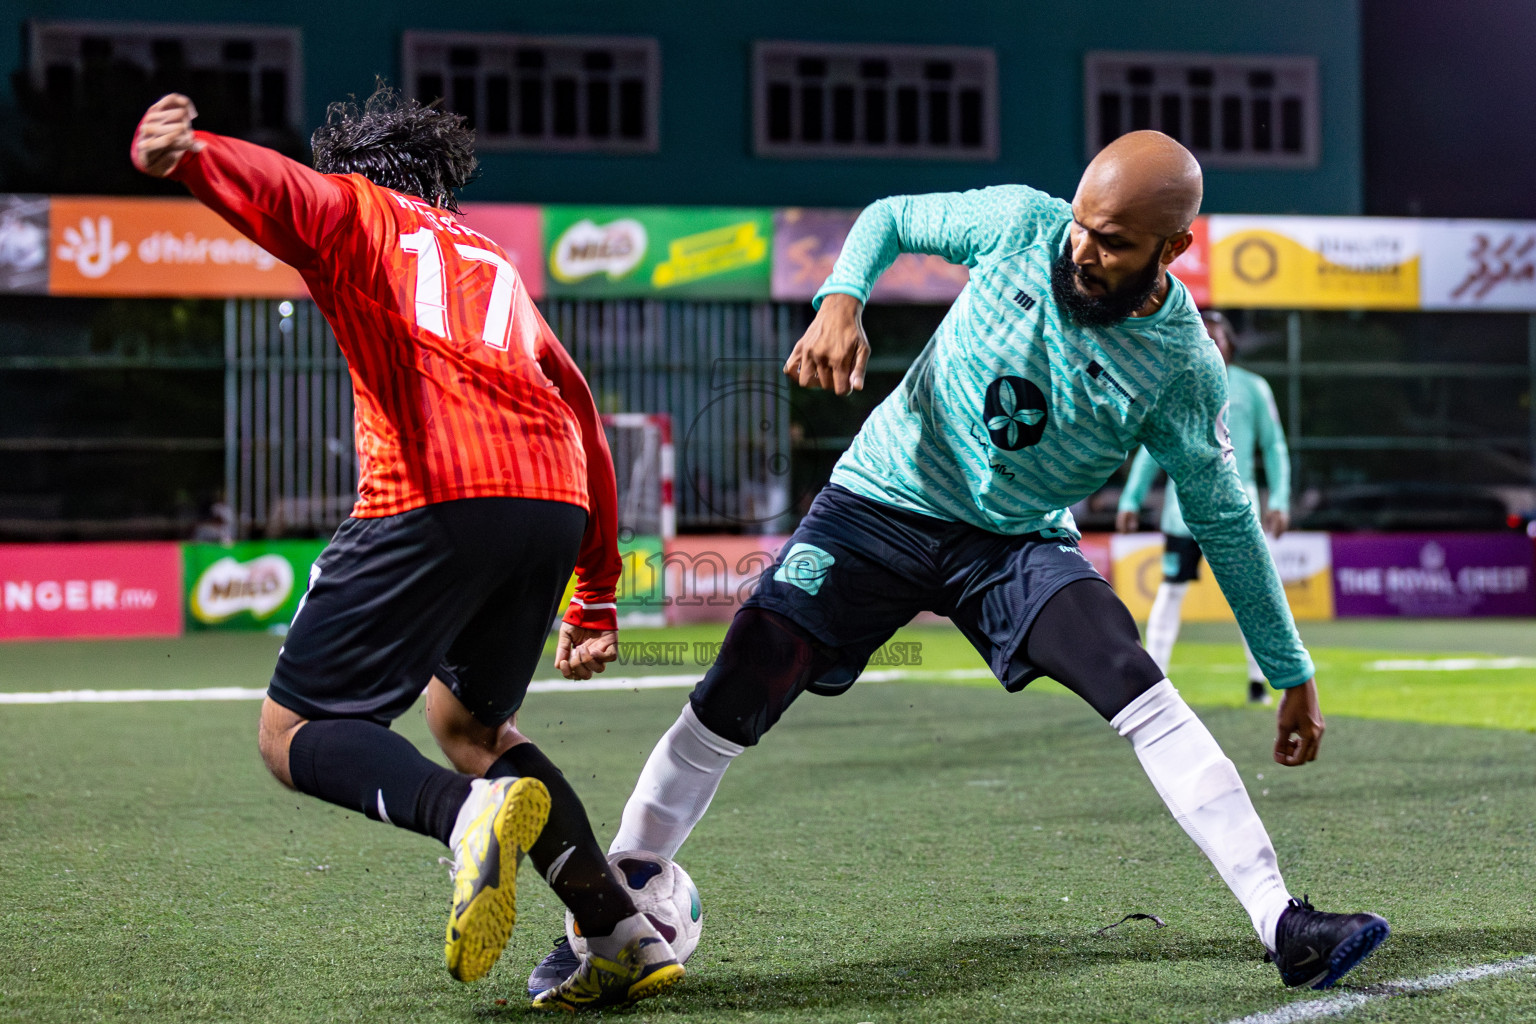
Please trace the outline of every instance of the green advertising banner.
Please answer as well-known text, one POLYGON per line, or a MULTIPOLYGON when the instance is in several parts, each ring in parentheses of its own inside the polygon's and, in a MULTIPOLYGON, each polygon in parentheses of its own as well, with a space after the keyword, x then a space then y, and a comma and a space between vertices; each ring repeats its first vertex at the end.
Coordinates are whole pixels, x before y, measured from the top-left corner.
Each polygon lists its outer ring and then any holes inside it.
POLYGON ((307 586, 311 566, 327 543, 323 540, 242 542, 231 545, 207 544, 182 545, 186 594, 186 625, 188 630, 225 629, 257 630, 288 627, 307 586))
MULTIPOLYGON (((623 567, 617 587, 616 601, 620 628, 643 627, 657 627, 666 625, 665 606, 663 601, 664 579, 663 566, 664 542, 660 536, 638 535, 617 541, 623 567)), ((567 585, 559 614, 563 616, 575 591, 576 578, 573 574, 567 585)))
POLYGON ((664 297, 757 300, 769 299, 773 224, 771 208, 566 206, 545 206, 545 236, 548 249, 546 290, 549 297, 664 297))

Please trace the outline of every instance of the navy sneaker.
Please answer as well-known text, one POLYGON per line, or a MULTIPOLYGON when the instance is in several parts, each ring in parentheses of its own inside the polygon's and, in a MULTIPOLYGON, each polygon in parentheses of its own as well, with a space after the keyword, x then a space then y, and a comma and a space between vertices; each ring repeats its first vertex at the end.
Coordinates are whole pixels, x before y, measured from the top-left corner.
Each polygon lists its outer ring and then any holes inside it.
POLYGON ((1279 971, 1284 984, 1289 987, 1309 986, 1314 989, 1328 989, 1370 954, 1388 937, 1390 930, 1387 920, 1371 913, 1337 914, 1316 911, 1304 896, 1300 901, 1292 899, 1277 923, 1276 950, 1271 956, 1279 971))
POLYGON ((546 990, 559 986, 575 973, 580 963, 580 957, 572 948, 567 938, 563 935, 555 944, 551 952, 547 954, 533 970, 528 980, 528 996, 535 997, 546 990))

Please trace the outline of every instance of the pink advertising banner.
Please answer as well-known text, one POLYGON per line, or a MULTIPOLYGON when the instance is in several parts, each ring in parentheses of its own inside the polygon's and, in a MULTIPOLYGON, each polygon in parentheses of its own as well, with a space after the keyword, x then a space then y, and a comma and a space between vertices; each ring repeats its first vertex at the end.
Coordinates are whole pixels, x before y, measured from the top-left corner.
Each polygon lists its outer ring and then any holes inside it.
MULTIPOLYGON (((809 301, 830 273, 858 211, 831 209, 787 208, 774 211, 774 235, 771 297, 777 301, 809 301)), ((937 256, 904 254, 884 273, 870 295, 871 302, 948 304, 958 296, 970 277, 966 268, 948 263, 937 256)))
POLYGON ((663 588, 668 623, 728 622, 755 588, 758 577, 773 564, 788 538, 784 535, 745 536, 737 535, 684 535, 665 541, 663 588))
POLYGON ((541 207, 532 205, 469 202, 463 204, 461 219, 465 225, 489 237, 506 252, 522 280, 531 298, 538 300, 545 298, 543 211, 541 207))
POLYGON ((0 544, 0 640, 177 636, 182 632, 182 554, 177 543, 97 543, 88 544, 0 544))

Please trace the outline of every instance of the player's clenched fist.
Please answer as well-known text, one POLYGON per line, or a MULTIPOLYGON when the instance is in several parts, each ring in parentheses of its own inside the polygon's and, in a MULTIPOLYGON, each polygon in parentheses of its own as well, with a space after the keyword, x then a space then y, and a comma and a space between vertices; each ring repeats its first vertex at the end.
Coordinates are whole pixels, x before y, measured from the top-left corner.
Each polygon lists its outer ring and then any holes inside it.
POLYGON ((854 297, 838 293, 826 295, 809 328, 793 349, 784 367, 785 374, 797 380, 801 386, 832 390, 838 395, 846 395, 852 390, 862 390, 870 347, 861 322, 862 303, 854 297))
POLYGON ((1274 760, 1282 765, 1296 766, 1316 760, 1325 726, 1318 700, 1315 680, 1310 680, 1304 684, 1285 690, 1278 713, 1278 734, 1274 752, 1274 760))
POLYGON ((585 680, 592 678, 593 674, 605 671, 607 664, 616 660, 618 652, 617 632, 613 630, 589 629, 562 622, 559 631, 555 660, 557 669, 568 679, 585 680))
POLYGON ((131 153, 133 164, 142 172, 157 177, 165 177, 173 170, 183 154, 189 151, 200 151, 203 145, 196 140, 191 123, 197 116, 196 108, 188 97, 180 94, 169 94, 148 108, 136 131, 131 153))

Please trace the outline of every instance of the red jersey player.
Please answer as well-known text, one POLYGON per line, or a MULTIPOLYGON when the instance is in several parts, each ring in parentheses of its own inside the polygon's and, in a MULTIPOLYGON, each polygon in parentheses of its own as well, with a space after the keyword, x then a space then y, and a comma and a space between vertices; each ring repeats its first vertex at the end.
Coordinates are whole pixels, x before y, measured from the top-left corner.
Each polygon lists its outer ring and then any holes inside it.
POLYGON ((592 950, 573 977, 535 998, 535 1006, 567 1009, 632 1001, 661 991, 682 978, 682 966, 612 873, 578 798, 559 771, 515 727, 516 716, 573 567, 579 583, 560 630, 556 664, 569 678, 588 678, 616 656, 615 473, 586 380, 535 309, 515 268, 495 242, 457 223, 454 191, 474 174, 473 135, 459 117, 380 89, 363 105, 333 104, 313 139, 317 171, 261 147, 191 129, 196 110, 186 96, 168 95, 148 109, 134 138, 132 161, 144 173, 178 180, 240 231, 300 271, 347 357, 355 395, 360 500, 318 560, 278 661, 261 714, 258 745, 276 779, 309 795, 439 839, 452 849, 454 890, 445 949, 449 970, 463 982, 485 975, 499 956, 514 926, 516 865, 524 851, 573 913, 592 950), (438 767, 388 727, 425 688, 431 731, 458 771, 438 767))

